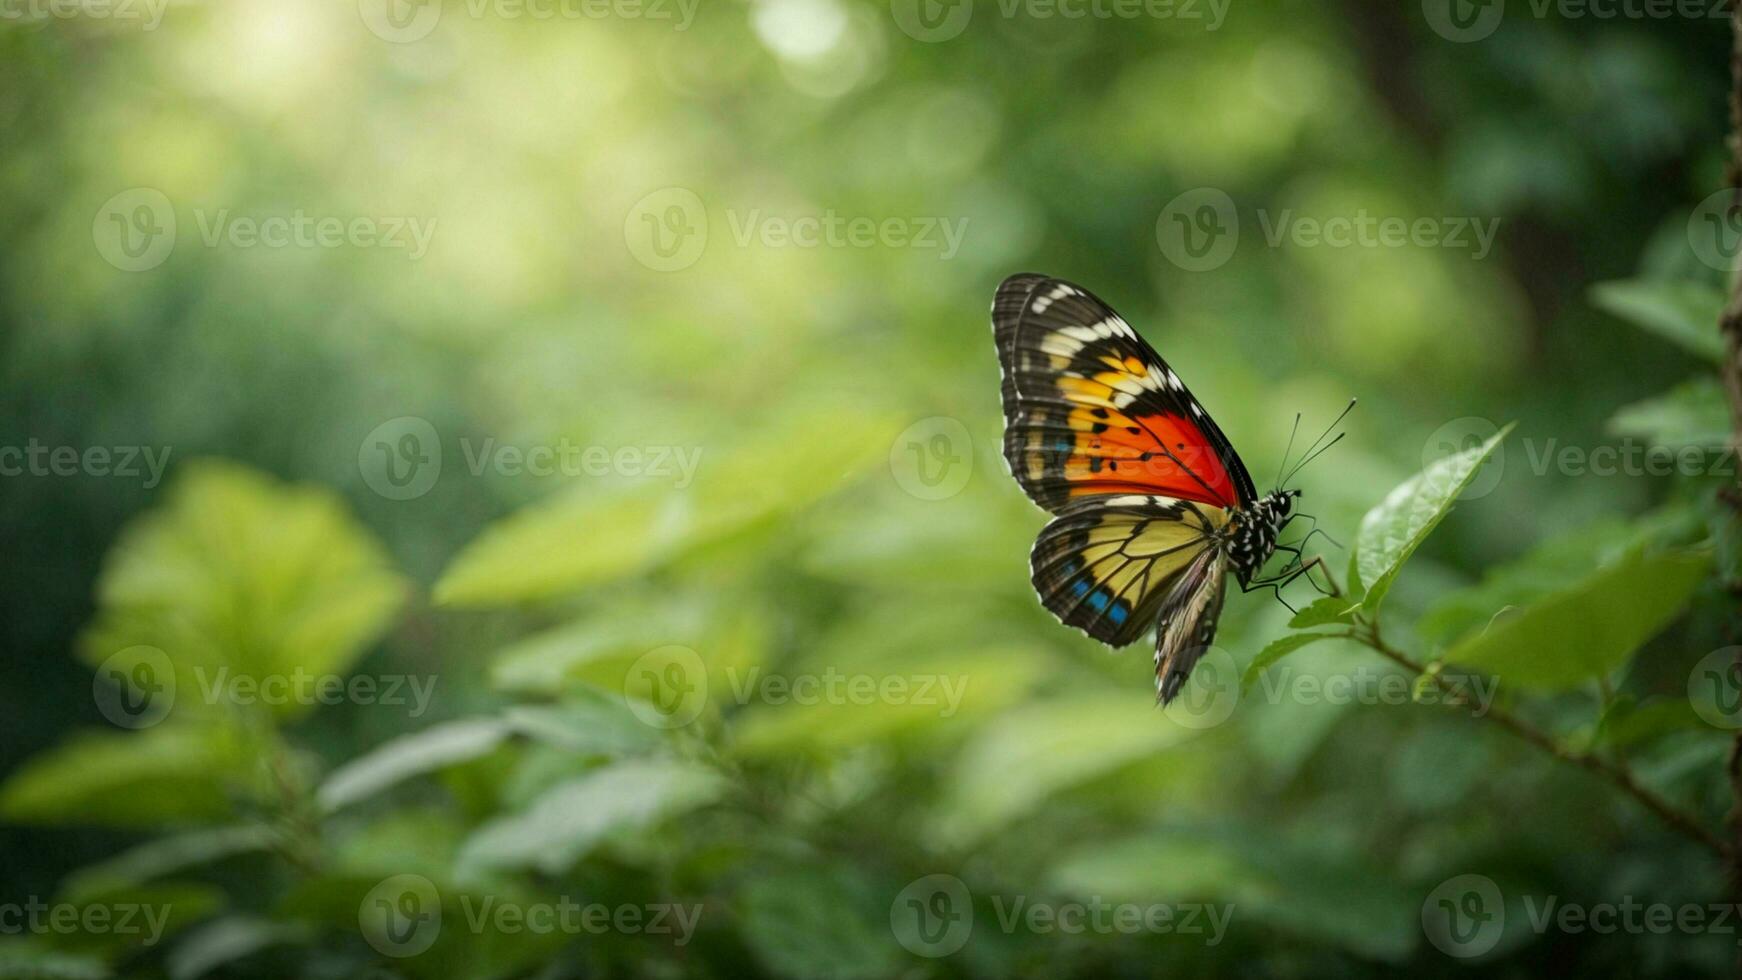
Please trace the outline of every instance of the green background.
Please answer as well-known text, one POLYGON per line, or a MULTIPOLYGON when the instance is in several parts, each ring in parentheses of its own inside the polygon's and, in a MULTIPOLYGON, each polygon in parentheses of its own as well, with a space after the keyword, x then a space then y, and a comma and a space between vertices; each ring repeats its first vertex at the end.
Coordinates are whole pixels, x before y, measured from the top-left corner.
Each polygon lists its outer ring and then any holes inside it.
MULTIPOLYGON (((170 458, 164 478, 28 471, 2 477, 0 902, 166 905, 173 931, 155 945, 117 934, 0 935, 0 970, 24 975, 223 976, 1132 976, 1528 973, 1725 974, 1737 956, 1735 932, 1533 930, 1526 903, 1724 902, 1724 865, 1610 787, 1463 711, 1373 695, 1343 704, 1299 692, 1328 678, 1415 678, 1349 641, 1318 643, 1284 661, 1218 724, 1196 727, 1155 709, 1148 646, 1111 653, 1051 620, 1029 589, 1025 555, 1044 519, 1006 475, 988 303, 1006 274, 1038 270, 1087 285, 1120 310, 1190 384, 1268 490, 1298 411, 1310 436, 1357 396, 1344 442, 1300 474, 1304 510, 1352 551, 1363 514, 1424 465, 1516 421, 1512 437, 1390 590, 1386 636, 1425 662, 1456 647, 1497 678, 1501 701, 1571 747, 1626 760, 1641 780, 1716 832, 1728 807, 1727 732, 1688 707, 1689 672, 1728 642, 1725 594, 1712 576, 1677 579, 1662 548, 1710 554, 1722 528, 1717 453, 1673 476, 1562 463, 1561 450, 1721 445, 1727 423, 1712 364, 1724 271, 1702 260, 1696 209, 1722 186, 1729 30, 1721 16, 1602 17, 1514 2, 1479 40, 1448 39, 1423 3, 1234 3, 1095 18, 979 3, 957 34, 920 40, 907 1, 775 0, 566 17, 450 1, 426 37, 383 37, 379 2, 171 4, 155 28, 92 9, 0 20, 0 447, 147 447, 170 458), (696 935, 509 935, 462 925, 478 895, 512 903, 701 904, 696 935), (1226 936, 1000 928, 999 910, 1024 902, 1232 905, 1226 936), (425 711, 368 696, 271 706, 200 694, 219 669, 234 677, 406 678, 434 686, 425 711), (446 923, 429 953, 385 956, 357 918, 369 889, 407 873, 439 889, 446 923), (1474 873, 1505 895, 1505 936, 1477 957, 1450 956, 1423 931, 1423 905, 1443 882, 1474 873), (1498 225, 1493 249, 1416 241, 1339 247, 1265 235, 1278 222, 1360 216, 1498 225), (976 926, 960 950, 927 957, 891 923, 908 884, 941 873, 964 883, 976 926), (1240 234, 1223 263, 1192 272, 1163 243, 1180 195, 1206 187, 1224 194, 1240 234), (167 719, 131 732, 104 713, 105 677, 160 649, 178 686, 167 719), (209 230, 299 215, 430 232, 427 251, 358 238, 274 247, 209 230), (472 461, 486 447, 603 447, 615 464, 541 476, 472 461), (840 676, 911 685, 905 694, 797 705, 744 680, 840 676), (777 237, 788 221, 835 214, 901 233, 802 248, 777 237), (407 417, 433 430, 440 470, 406 500, 379 462, 409 465, 407 417), (149 269, 123 268, 154 216, 119 194, 160 193, 177 228, 149 269), (670 677, 689 685, 688 724, 645 725, 670 677), (909 240, 936 221, 963 230, 957 250, 909 240), (650 464, 669 447, 697 459, 693 480, 650 464), (924 703, 917 684, 959 685, 955 708, 924 703), (1497 613, 1523 608, 1537 617, 1492 639, 1497 613), (667 264, 653 227, 697 249, 667 264), (388 743, 373 769, 330 774, 388 743)), ((1238 667, 1288 630, 1289 610, 1257 592, 1231 596, 1217 644, 1238 667)), ((1315 540, 1345 585, 1349 555, 1315 540)))

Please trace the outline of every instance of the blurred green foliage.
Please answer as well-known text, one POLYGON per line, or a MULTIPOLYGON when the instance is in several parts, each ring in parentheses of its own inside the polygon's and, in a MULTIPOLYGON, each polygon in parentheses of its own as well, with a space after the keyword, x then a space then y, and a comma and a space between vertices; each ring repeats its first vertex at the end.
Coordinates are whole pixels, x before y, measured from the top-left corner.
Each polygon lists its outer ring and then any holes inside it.
POLYGON ((0 692, 0 905, 167 909, 159 935, 90 927, 0 936, 0 976, 1145 976, 1463 973, 1423 926, 1439 883, 1480 873, 1504 893, 1506 933, 1472 962, 1495 972, 1681 975, 1729 970, 1733 934, 1532 930, 1521 900, 1723 902, 1723 864, 1608 784, 1447 705, 1273 695, 1358 677, 1430 698, 1434 679, 1476 669, 1562 750, 1612 760, 1705 828, 1722 825, 1727 737, 1689 698, 1690 672, 1729 642, 1723 472, 1608 474, 1556 464, 1560 448, 1716 446, 1730 429, 1713 366, 1724 282, 1689 240, 1689 218, 1720 180, 1728 38, 1723 20, 1536 17, 1520 4, 1480 43, 1448 42, 1411 3, 1233 4, 1224 23, 1005 16, 983 3, 962 35, 930 44, 904 33, 891 3, 767 0, 699 5, 685 28, 639 15, 549 21, 451 1, 429 36, 399 44, 370 29, 372 3, 171 5, 156 30, 89 15, 0 22, 1 446, 150 447, 169 453, 168 477, 3 475, 7 670, 0 692), (1220 724, 1153 707, 1147 650, 1111 655, 1050 619, 1028 588, 1025 553, 1042 520, 1003 472, 996 364, 984 309, 1003 275, 1030 268, 1082 281, 1115 304, 1169 359, 1267 482, 1298 411, 1321 421, 1359 394, 1346 441, 1301 475, 1305 505, 1350 553, 1325 546, 1345 598, 1234 596, 1217 642, 1246 691, 1220 724), (1355 214, 1499 221, 1494 250, 1269 246, 1268 223, 1355 214), (960 249, 768 246, 744 221, 825 214, 966 222, 960 249), (1013 902, 1231 906, 1226 934, 1043 930, 1009 917, 1013 902), (428 249, 238 246, 212 223, 301 214, 433 227, 428 249), (1243 236, 1225 266, 1189 273, 1157 247, 1158 214, 1200 186, 1234 200, 1243 236), (693 482, 640 470, 533 475, 480 452, 561 444, 700 453, 693 482), (711 230, 693 266, 662 272, 635 257, 637 202, 675 186, 704 201, 711 230), (161 265, 131 273, 105 256, 105 203, 136 187, 161 192, 179 226, 161 265), (372 480, 378 433, 409 416, 434 427, 440 478, 409 498, 372 480), (499 914, 564 904, 696 910, 693 928, 505 929, 499 914), (946 956, 901 920, 911 888, 939 874, 962 884, 974 932, 946 956), (961 425, 962 488, 938 500, 911 482, 912 432, 939 418, 961 425), (1382 618, 1387 638, 1429 669, 1411 673, 1350 638, 1382 618), (163 713, 117 712, 148 680, 163 713))

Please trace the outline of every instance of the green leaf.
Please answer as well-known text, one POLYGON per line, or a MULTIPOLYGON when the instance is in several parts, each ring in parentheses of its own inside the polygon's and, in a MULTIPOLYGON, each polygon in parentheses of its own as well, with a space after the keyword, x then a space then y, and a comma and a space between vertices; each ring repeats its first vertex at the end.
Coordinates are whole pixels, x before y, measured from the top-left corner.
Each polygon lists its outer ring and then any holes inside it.
POLYGON ((437 724, 421 731, 394 739, 333 771, 319 789, 317 797, 322 809, 329 813, 375 794, 406 779, 480 757, 494 750, 511 732, 509 724, 499 719, 479 718, 437 724))
POLYGON ((106 980, 113 975, 100 958, 91 955, 67 953, 49 949, 35 941, 34 937, 0 936, 0 980, 106 980))
MULTIPOLYGON (((1266 669, 1298 650, 1321 640, 1336 638, 1336 634, 1322 633, 1296 633, 1284 636, 1270 643, 1249 663, 1242 677, 1241 690, 1244 695, 1261 677, 1266 669)), ((1336 599, 1337 603, 1344 604, 1347 600, 1336 599)))
POLYGON ((1635 280, 1602 282, 1592 287, 1590 294, 1593 305, 1602 310, 1672 342, 1697 355, 1715 362, 1722 361, 1723 349, 1718 326, 1724 303, 1722 290, 1696 281, 1635 280))
MULTIPOLYGON (((161 650, 174 673, 173 712, 231 717, 239 708, 219 684, 236 678, 291 683, 297 678, 342 674, 387 629, 408 591, 378 543, 348 514, 340 498, 324 488, 287 485, 236 464, 202 460, 183 467, 166 503, 129 524, 109 554, 98 582, 99 614, 80 642, 81 657, 96 666, 122 651, 143 646, 161 650)), ((311 697, 251 701, 278 716, 293 716, 312 708, 311 697)))
POLYGON ((816 502, 849 485, 886 453, 898 428, 858 411, 841 414, 812 410, 722 457, 703 460, 693 485, 679 494, 656 486, 637 486, 609 495, 586 493, 566 496, 526 509, 488 528, 453 560, 434 587, 437 602, 458 607, 494 607, 548 599, 645 571, 816 502))
POLYGON ((199 822, 222 822, 232 817, 232 798, 261 798, 260 788, 248 780, 254 765, 228 728, 214 725, 167 724, 138 733, 93 732, 77 734, 62 744, 32 758, 0 787, 0 818, 24 823, 121 826, 145 826, 199 822))
POLYGON ((1173 723, 1154 707, 1152 699, 1124 694, 1105 694, 1027 704, 1002 715, 979 730, 957 757, 936 830, 945 840, 966 843, 1030 812, 1053 793, 1089 780, 1190 738, 1195 732, 1173 723))
POLYGON ((1510 423, 1482 445, 1437 460, 1415 476, 1401 484, 1365 516, 1358 531, 1355 552, 1351 559, 1350 579, 1358 588, 1366 582, 1361 608, 1369 615, 1375 614, 1405 562, 1451 510, 1459 494, 1474 478, 1482 465, 1513 427, 1510 423))
POLYGON ((525 705, 512 707, 505 713, 505 721, 515 732, 558 747, 573 755, 620 755, 644 752, 660 744, 659 731, 638 718, 622 699, 599 692, 579 691, 559 705, 525 705))
POLYGON ((1711 568, 1709 552, 1671 552, 1655 554, 1633 553, 1565 589, 1499 619, 1446 653, 1444 660, 1496 674, 1507 686, 1548 690, 1565 689, 1607 674, 1623 664, 1638 647, 1678 616, 1711 568))
POLYGON ((226 917, 207 924, 183 937, 166 959, 166 969, 172 980, 194 980, 218 968, 276 945, 302 942, 308 938, 307 930, 299 926, 253 918, 226 917))
POLYGON ((1700 378, 1681 385, 1662 395, 1623 407, 1609 420, 1608 429, 1616 435, 1638 438, 1652 446, 1674 450, 1690 447, 1721 451, 1729 445, 1731 434, 1730 410, 1724 390, 1714 378, 1700 378))
POLYGON ((1603 717, 1594 738, 1594 745, 1626 747, 1649 741, 1678 731, 1712 731, 1711 726, 1701 719, 1690 702, 1684 698, 1664 698, 1637 704, 1630 699, 1618 701, 1603 717))
POLYGON ((1326 596, 1316 600, 1291 618, 1287 626, 1293 629, 1304 629, 1327 625, 1350 624, 1355 622, 1354 610, 1358 605, 1348 598, 1340 596, 1326 596))
POLYGON ((853 867, 837 865, 831 867, 791 868, 767 872, 750 879, 740 896, 744 938, 773 973, 796 980, 863 980, 900 975, 904 957, 889 935, 889 898, 875 894, 853 867))
POLYGON ((1419 941, 1419 898, 1387 872, 1354 855, 1326 856, 1315 847, 1275 837, 1274 832, 1243 834, 1172 831, 1087 845, 1056 865, 1049 877, 1054 888, 1066 894, 1117 902, 1154 903, 1159 896, 1223 906, 1237 922, 1250 917, 1315 941, 1328 941, 1367 957, 1392 961, 1406 959, 1419 941))
POLYGON ((135 886, 191 868, 240 854, 264 851, 272 847, 278 836, 265 825, 246 824, 197 830, 148 841, 100 863, 88 866, 69 876, 62 886, 62 897, 74 902, 97 893, 135 886))
POLYGON ((1044 675, 1046 660, 1033 648, 1017 644, 952 653, 887 652, 841 644, 823 648, 824 658, 795 665, 795 669, 772 675, 759 670, 741 674, 741 682, 749 687, 771 679, 838 677, 856 684, 859 677, 874 683, 877 694, 862 697, 843 684, 837 697, 820 697, 807 704, 791 703, 764 704, 753 696, 750 708, 733 717, 734 752, 745 757, 826 753, 930 730, 972 731, 976 719, 1004 709, 1022 698, 1044 675))
POLYGON ((490 820, 467 840, 457 861, 466 874, 499 868, 532 868, 560 874, 614 830, 645 827, 667 817, 711 803, 724 792, 726 783, 715 771, 696 764, 672 760, 635 760, 618 763, 563 783, 542 795, 527 811, 490 820))

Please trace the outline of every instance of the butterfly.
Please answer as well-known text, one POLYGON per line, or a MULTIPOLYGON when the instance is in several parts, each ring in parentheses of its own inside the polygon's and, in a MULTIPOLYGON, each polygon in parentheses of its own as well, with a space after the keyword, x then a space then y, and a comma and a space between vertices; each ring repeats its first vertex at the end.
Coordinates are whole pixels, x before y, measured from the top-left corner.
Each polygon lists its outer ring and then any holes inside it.
POLYGON ((1113 647, 1128 646, 1156 627, 1156 696, 1164 706, 1176 696, 1214 638, 1230 571, 1244 590, 1284 586, 1322 561, 1302 561, 1299 547, 1279 546, 1295 556, 1290 568, 1267 578, 1262 573, 1292 517, 1300 491, 1279 489, 1260 497, 1244 464, 1230 442, 1166 362, 1109 306, 1084 288, 1057 278, 1021 273, 1005 280, 996 291, 992 312, 1005 418, 1004 455, 1017 482, 1033 501, 1054 515, 1038 537, 1030 556, 1032 581, 1044 606, 1060 620, 1113 647))

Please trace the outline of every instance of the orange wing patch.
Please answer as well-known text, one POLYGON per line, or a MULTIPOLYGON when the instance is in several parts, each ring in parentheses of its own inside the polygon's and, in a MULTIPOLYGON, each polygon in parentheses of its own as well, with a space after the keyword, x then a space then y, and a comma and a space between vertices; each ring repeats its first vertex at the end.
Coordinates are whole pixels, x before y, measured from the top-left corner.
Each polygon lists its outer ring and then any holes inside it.
MULTIPOLYGON (((1200 428, 1182 416, 1167 413, 1132 416, 1119 406, 1130 404, 1136 395, 1158 382, 1139 358, 1102 357, 1109 369, 1089 377, 1061 376, 1055 380, 1063 397, 1073 405, 1066 418, 1073 437, 1069 444, 1057 444, 1049 448, 1063 453, 1063 477, 1071 483, 1071 497, 1110 493, 1158 494, 1232 508, 1237 500, 1231 479, 1200 428)), ((1031 465, 1040 465, 1042 453, 1031 457, 1031 465)))

